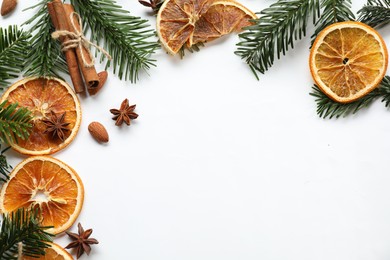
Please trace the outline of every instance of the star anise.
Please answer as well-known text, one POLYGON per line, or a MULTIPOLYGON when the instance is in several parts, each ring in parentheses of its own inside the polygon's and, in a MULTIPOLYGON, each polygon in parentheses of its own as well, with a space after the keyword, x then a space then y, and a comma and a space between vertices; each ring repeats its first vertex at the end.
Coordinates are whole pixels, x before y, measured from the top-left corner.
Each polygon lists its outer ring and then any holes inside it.
POLYGON ((54 138, 58 138, 62 141, 66 140, 65 139, 65 132, 69 131, 68 126, 71 123, 67 123, 64 121, 66 112, 65 112, 59 116, 53 111, 51 109, 51 113, 47 118, 42 120, 42 122, 46 125, 46 129, 44 133, 52 134, 50 135, 54 138))
POLYGON ((163 2, 162 0, 151 0, 147 1, 143 0, 139 0, 139 3, 147 7, 148 7, 152 8, 155 13, 157 13, 159 9, 163 2))
POLYGON ((128 99, 125 99, 122 103, 119 110, 117 109, 110 109, 110 112, 115 116, 111 119, 116 120, 116 121, 115 125, 120 126, 124 121, 129 126, 132 119, 136 119, 138 116, 139 115, 134 112, 136 105, 133 105, 129 106, 129 102, 128 99))
POLYGON ((69 244, 65 248, 69 249, 70 248, 76 248, 76 252, 77 258, 81 258, 80 257, 85 251, 88 256, 90 254, 91 250, 91 244, 96 244, 100 243, 95 239, 93 238, 89 238, 93 231, 92 229, 89 229, 85 231, 80 223, 78 223, 78 234, 70 232, 66 232, 67 235, 74 241, 69 244))

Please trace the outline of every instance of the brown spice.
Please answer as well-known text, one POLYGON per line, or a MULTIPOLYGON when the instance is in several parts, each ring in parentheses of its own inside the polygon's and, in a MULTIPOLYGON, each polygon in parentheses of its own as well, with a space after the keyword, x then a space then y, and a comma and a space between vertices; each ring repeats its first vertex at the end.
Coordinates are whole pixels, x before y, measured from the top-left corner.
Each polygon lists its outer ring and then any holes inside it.
POLYGON ((8 14, 13 11, 16 7, 17 3, 17 0, 3 0, 1 8, 1 15, 4 16, 8 14))
MULTIPOLYGON (((85 90, 84 82, 81 74, 79 68, 76 54, 73 48, 68 50, 64 51, 65 56, 70 76, 76 93, 83 93, 85 90)), ((65 10, 63 3, 59 0, 54 0, 47 4, 48 11, 51 18, 53 24, 56 30, 62 30, 69 31, 69 28, 66 15, 65 10)), ((61 43, 68 41, 70 38, 66 36, 60 38, 61 43)))
MULTIPOLYGON (((76 55, 78 60, 78 63, 86 85, 87 86, 87 90, 96 88, 99 84, 99 78, 95 68, 95 66, 87 66, 85 65, 82 57, 84 56, 85 60, 88 64, 92 62, 89 54, 89 50, 84 47, 81 44, 82 48, 75 48, 76 55)), ((63 4, 66 15, 66 19, 68 23, 68 27, 70 32, 76 33, 76 30, 82 31, 81 25, 79 24, 78 19, 73 18, 74 25, 73 27, 70 16, 74 13, 74 7, 69 4, 63 4)))
POLYGON ((116 121, 115 125, 119 126, 123 124, 124 121, 127 125, 130 125, 131 120, 136 119, 138 116, 139 115, 134 112, 136 105, 133 105, 129 106, 129 100, 127 99, 125 99, 122 103, 120 107, 120 109, 110 109, 110 112, 115 116, 111 119, 116 120, 116 121))
POLYGON ((152 8, 152 9, 156 14, 158 11, 158 10, 162 4, 164 2, 161 0, 151 0, 147 1, 143 0, 139 0, 139 3, 143 5, 144 6, 152 8))
POLYGON ((76 255, 78 259, 85 252, 89 255, 91 251, 91 247, 90 245, 99 243, 96 239, 92 238, 89 238, 93 231, 92 229, 89 229, 85 231, 84 230, 81 224, 79 222, 78 227, 78 234, 70 232, 66 232, 67 235, 74 241, 69 244, 65 248, 69 249, 70 248, 76 248, 76 255))
POLYGON ((46 133, 51 134, 52 138, 55 139, 57 138, 63 141, 66 139, 65 132, 66 132, 70 131, 68 127, 70 123, 66 123, 65 120, 65 112, 59 116, 57 116, 57 114, 51 110, 51 114, 45 119, 41 121, 46 125, 47 129, 43 132, 46 133))
POLYGON ((94 95, 100 91, 104 85, 107 80, 108 76, 108 72, 106 71, 102 71, 98 73, 99 83, 99 84, 96 88, 92 88, 88 87, 87 89, 89 94, 92 95, 94 95))

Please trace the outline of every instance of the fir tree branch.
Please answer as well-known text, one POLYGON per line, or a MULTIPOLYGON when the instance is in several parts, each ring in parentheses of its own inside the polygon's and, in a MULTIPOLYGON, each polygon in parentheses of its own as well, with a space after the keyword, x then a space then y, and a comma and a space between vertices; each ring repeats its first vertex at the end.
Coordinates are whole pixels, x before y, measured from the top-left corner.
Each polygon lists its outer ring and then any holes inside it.
MULTIPOLYGON (((120 79, 130 80, 132 82, 137 82, 140 70, 147 71, 151 66, 155 66, 155 60, 149 58, 159 46, 158 42, 150 39, 155 37, 155 32, 151 29, 147 29, 150 25, 144 20, 138 17, 132 16, 113 0, 70 0, 74 6, 76 11, 81 15, 84 23, 91 32, 93 41, 100 45, 99 42, 103 40, 105 49, 111 54, 112 58, 113 71, 118 75, 120 79)), ((111 65, 110 61, 107 61, 106 68, 111 65)))
POLYGON ((390 106, 390 76, 385 76, 382 80, 379 86, 380 87, 376 90, 380 93, 378 94, 381 98, 382 96, 381 102, 385 103, 385 107, 389 108, 390 106))
POLYGON ((63 55, 60 49, 60 44, 51 38, 51 34, 54 29, 48 12, 47 3, 52 0, 40 0, 39 3, 27 9, 37 9, 37 13, 22 25, 32 25, 30 31, 33 36, 30 40, 30 47, 27 60, 26 61, 26 69, 25 76, 37 76, 50 77, 48 76, 59 77, 59 72, 68 73, 67 65, 63 55))
MULTIPOLYGON (((3 154, 11 147, 9 146, 2 150, 0 154, 0 183, 8 181, 9 177, 8 175, 12 169, 12 166, 8 164, 6 156, 3 154)), ((1 144, 0 146, 1 148, 1 144)))
POLYGON ((201 47, 204 47, 204 43, 200 42, 198 43, 197 43, 191 46, 192 47, 187 47, 186 44, 182 46, 178 53, 181 59, 184 58, 186 51, 191 52, 189 53, 199 52, 201 47))
POLYGON ((317 113, 320 117, 325 119, 327 118, 332 119, 333 117, 338 118, 341 116, 345 117, 350 114, 354 114, 360 110, 369 106, 372 102, 381 97, 382 97, 382 102, 384 102, 386 107, 390 107, 390 76, 385 76, 378 88, 375 89, 365 96, 351 103, 344 104, 334 101, 327 96, 315 85, 314 86, 310 95, 314 97, 317 104, 317 113))
POLYGON ((351 0, 321 0, 321 8, 323 9, 320 17, 315 24, 316 28, 313 36, 312 34, 313 42, 318 33, 320 32, 326 27, 333 23, 351 20, 355 20, 355 16, 351 10, 351 0))
POLYGON ((255 24, 246 28, 239 34, 240 40, 236 54, 246 61, 257 78, 259 73, 263 73, 273 65, 275 56, 279 59, 281 54, 285 54, 289 47, 294 48, 294 42, 306 35, 306 29, 309 16, 312 15, 314 24, 319 14, 320 9, 319 0, 280 0, 260 12, 260 19, 254 20, 255 24))
POLYGON ((38 210, 30 210, 18 209, 18 210, 7 215, 3 214, 3 220, 1 224, 0 239, 0 259, 5 260, 18 259, 17 255, 18 253, 18 245, 21 241, 23 244, 23 255, 33 257, 37 257, 46 253, 43 251, 51 245, 47 243, 52 242, 52 235, 46 232, 49 227, 41 226, 38 210))
POLYGON ((367 4, 361 9, 358 11, 359 17, 359 21, 360 21, 369 25, 373 27, 381 27, 389 23, 390 21, 390 1, 388 0, 368 0, 367 4))
POLYGON ((27 108, 22 107, 18 107, 18 104, 16 103, 9 104, 6 100, 0 104, 0 142, 17 142, 17 138, 25 139, 28 138, 30 131, 32 127, 31 120, 32 120, 31 113, 27 108))
POLYGON ((23 70, 25 61, 29 47, 28 40, 30 36, 27 32, 23 32, 22 30, 19 30, 17 26, 10 26, 6 29, 0 28, 0 87, 4 87, 9 84, 8 80, 10 79, 17 78, 22 70, 23 70))

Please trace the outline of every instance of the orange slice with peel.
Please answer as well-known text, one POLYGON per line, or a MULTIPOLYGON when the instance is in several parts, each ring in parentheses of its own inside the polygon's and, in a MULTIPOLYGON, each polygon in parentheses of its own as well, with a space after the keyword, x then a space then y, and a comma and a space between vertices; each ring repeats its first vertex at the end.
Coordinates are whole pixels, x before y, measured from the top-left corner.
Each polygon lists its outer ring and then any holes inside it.
POLYGON ((157 15, 157 33, 162 44, 170 54, 176 54, 185 44, 188 48, 197 43, 209 41, 220 37, 233 31, 240 31, 243 27, 253 24, 249 21, 256 18, 256 15, 244 6, 232 0, 165 0, 157 15))
POLYGON ((256 14, 244 6, 237 2, 230 0, 219 0, 212 3, 206 13, 201 16, 195 25, 193 36, 191 40, 191 44, 195 44, 201 42, 207 42, 233 32, 240 32, 243 28, 254 24, 250 21, 257 18, 256 14))
POLYGON ((20 208, 38 208, 42 216, 42 226, 54 226, 47 231, 51 233, 57 234, 67 230, 76 220, 82 208, 84 197, 84 189, 82 181, 76 172, 70 167, 61 161, 57 159, 47 156, 34 156, 26 159, 16 166, 9 176, 9 181, 5 183, 0 191, 0 211, 4 213, 12 212, 20 208))
POLYGON ((192 36, 195 28, 195 24, 199 19, 208 9, 211 3, 211 0, 165 0, 159 10, 157 17, 157 33, 162 44, 170 54, 174 54, 178 52, 184 44, 188 41, 191 43, 192 36))
POLYGON ((388 52, 384 41, 377 31, 367 25, 359 22, 348 21, 333 24, 327 27, 317 36, 310 53, 309 63, 312 76, 317 85, 327 96, 336 101, 342 103, 347 103, 352 102, 367 94, 378 86, 385 75, 388 64, 388 52))
POLYGON ((30 155, 41 155, 54 153, 64 148, 72 142, 76 135, 79 129, 81 121, 81 110, 80 103, 74 92, 66 82, 56 78, 25 78, 11 85, 1 98, 2 101, 7 100, 12 103, 16 103, 27 108, 32 111, 33 121, 33 128, 28 139, 24 140, 18 139, 18 143, 11 143, 12 148, 23 154, 30 155), (69 131, 64 132, 65 136, 64 140, 57 138, 53 138, 50 134, 45 132, 47 127, 43 120, 48 119, 52 112, 59 116, 65 113, 65 117, 64 122, 69 123, 67 127, 69 131))
POLYGON ((51 247, 45 249, 45 255, 38 258, 36 258, 25 256, 22 257, 23 260, 73 260, 73 258, 67 251, 57 244, 53 243, 50 243, 51 247))

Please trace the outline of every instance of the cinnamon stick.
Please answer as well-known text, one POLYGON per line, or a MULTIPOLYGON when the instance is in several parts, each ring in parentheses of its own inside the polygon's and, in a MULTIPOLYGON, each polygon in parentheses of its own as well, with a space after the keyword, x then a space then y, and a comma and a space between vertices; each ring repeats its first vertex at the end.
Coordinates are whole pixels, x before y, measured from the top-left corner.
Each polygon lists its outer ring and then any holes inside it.
MULTIPOLYGON (((79 66, 81 70, 88 91, 92 90, 97 87, 99 86, 99 78, 96 70, 94 66, 89 67, 85 66, 82 56, 84 55, 85 60, 87 63, 91 63, 91 59, 89 54, 89 50, 82 46, 82 48, 76 48, 76 54, 78 61, 79 66)), ((64 7, 68 24, 68 28, 69 28, 71 32, 77 33, 77 31, 82 32, 82 28, 77 19, 74 18, 73 21, 76 28, 72 25, 71 20, 71 15, 74 11, 73 5, 69 4, 64 4, 64 7)))
POLYGON ((92 95, 94 95, 98 93, 102 88, 107 80, 108 76, 108 72, 106 71, 102 71, 98 73, 99 81, 99 83, 97 87, 93 88, 89 88, 87 89, 89 94, 92 95))
MULTIPOLYGON (((74 49, 69 49, 64 52, 70 76, 76 93, 81 93, 85 92, 84 82, 83 81, 79 68, 76 55, 74 49)), ((53 24, 56 30, 69 30, 65 12, 62 2, 59 0, 54 0, 47 4, 49 14, 51 18, 53 24)), ((60 41, 63 42, 69 40, 69 38, 65 36, 66 37, 60 37, 60 41)))

